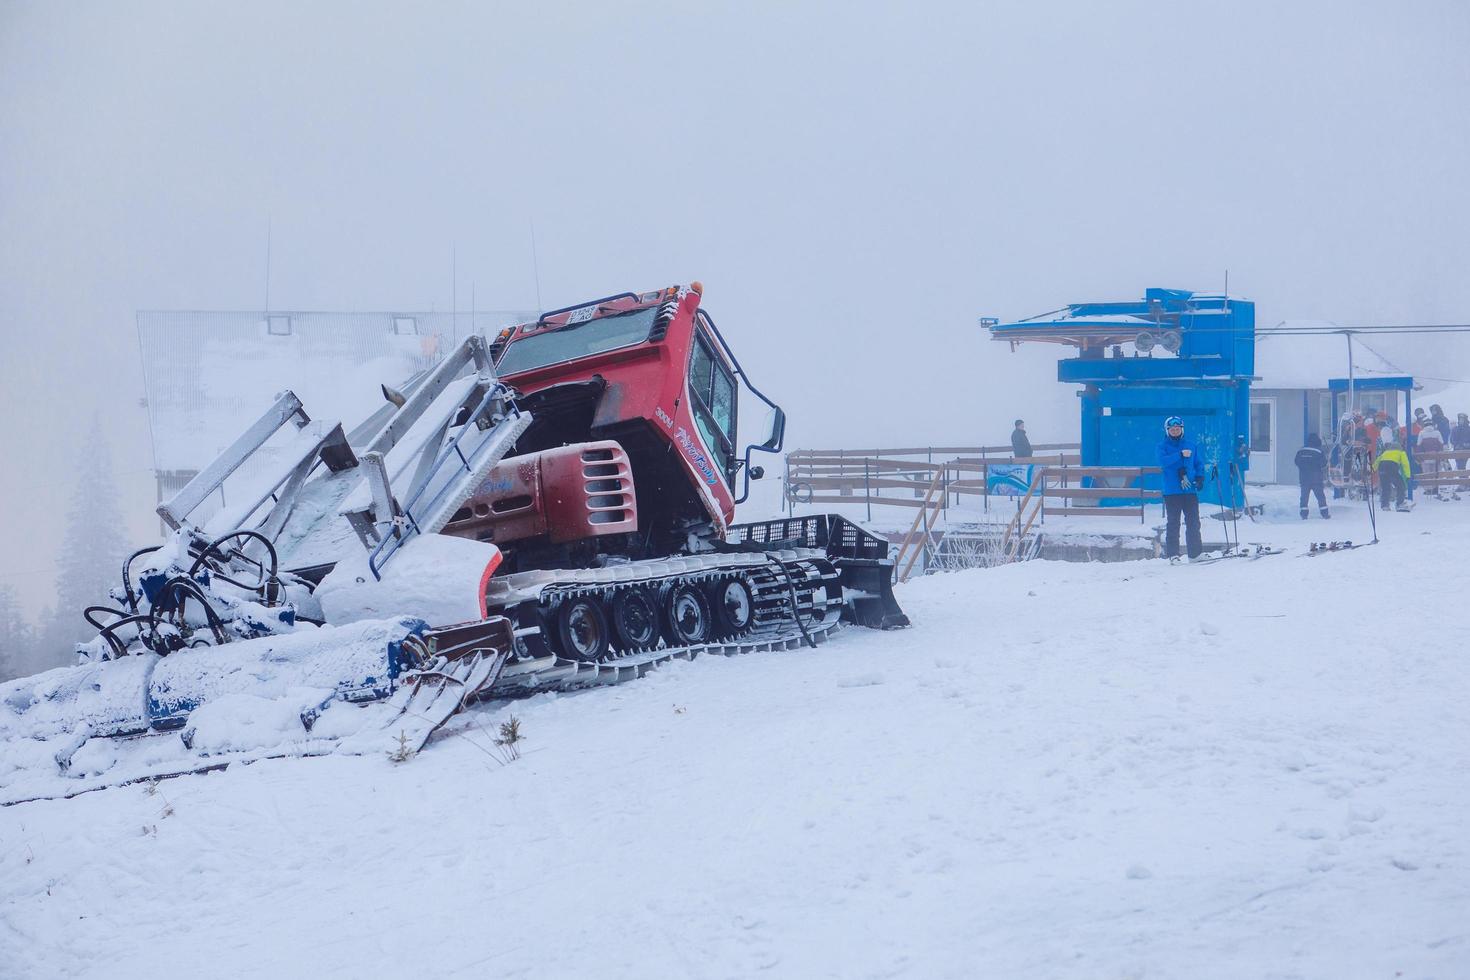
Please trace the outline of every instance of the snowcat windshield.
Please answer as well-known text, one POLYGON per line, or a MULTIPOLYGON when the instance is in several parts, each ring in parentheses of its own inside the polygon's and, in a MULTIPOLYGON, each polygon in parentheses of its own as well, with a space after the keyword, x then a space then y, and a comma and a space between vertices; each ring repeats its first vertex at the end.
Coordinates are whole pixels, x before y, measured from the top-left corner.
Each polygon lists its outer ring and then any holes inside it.
POLYGON ((650 334, 657 311, 656 306, 619 315, 602 317, 517 339, 508 345, 497 366, 498 374, 505 376, 576 359, 644 342, 650 334))

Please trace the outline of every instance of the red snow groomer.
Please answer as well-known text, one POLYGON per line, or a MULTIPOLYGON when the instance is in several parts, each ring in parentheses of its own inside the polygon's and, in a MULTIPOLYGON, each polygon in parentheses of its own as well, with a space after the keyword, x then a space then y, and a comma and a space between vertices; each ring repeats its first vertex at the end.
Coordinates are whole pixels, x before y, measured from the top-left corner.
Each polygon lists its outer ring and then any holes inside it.
POLYGON ((517 624, 537 630, 537 650, 584 664, 608 662, 659 648, 675 651, 713 641, 736 648, 779 640, 811 640, 837 622, 838 609, 850 621, 880 629, 908 624, 893 598, 887 544, 840 517, 820 516, 735 525, 733 513, 763 469, 751 462, 752 452, 779 453, 784 437, 785 413, 750 383, 701 301, 702 285, 624 294, 549 312, 535 322, 503 329, 490 347, 499 377, 516 390, 516 402, 534 418, 509 456, 491 471, 446 525, 443 533, 495 543, 504 554, 507 574, 490 585, 496 608, 506 608, 523 581, 542 583, 548 570, 563 570, 549 586, 538 586, 535 605, 514 603, 517 624))
POLYGON ((108 601, 85 612, 100 634, 80 649, 82 663, 0 686, 0 804, 197 769, 225 758, 381 750, 390 736, 399 755, 422 745, 436 727, 472 699, 619 682, 675 657, 816 645, 846 622, 884 629, 908 624, 893 598, 888 544, 835 514, 733 524, 735 508, 761 473, 751 454, 781 451, 785 413, 751 384, 705 309, 699 284, 638 294, 626 293, 555 311, 501 332, 491 343, 472 335, 433 368, 384 393, 387 404, 349 429, 334 420, 311 419, 295 395, 287 391, 227 449, 157 510, 174 536, 130 555, 108 601), (165 752, 156 741, 116 738, 178 731, 182 743, 165 752))

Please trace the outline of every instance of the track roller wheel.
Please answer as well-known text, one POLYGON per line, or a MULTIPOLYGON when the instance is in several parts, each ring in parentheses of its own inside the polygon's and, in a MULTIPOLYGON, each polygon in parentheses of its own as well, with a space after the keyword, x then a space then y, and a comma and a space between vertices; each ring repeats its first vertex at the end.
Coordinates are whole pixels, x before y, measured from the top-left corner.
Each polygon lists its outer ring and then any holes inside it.
POLYGON ((622 652, 639 652, 649 650, 657 645, 660 627, 658 605, 655 595, 645 588, 623 588, 614 594, 610 603, 610 620, 616 647, 622 652))
POLYGON ((516 659, 532 659, 553 655, 552 645, 555 641, 555 621, 550 609, 543 603, 523 603, 504 612, 511 620, 515 631, 521 635, 514 636, 512 649, 516 659))
POLYGON ((745 577, 736 577, 717 581, 708 587, 706 595, 710 607, 712 626, 711 636, 721 639, 737 637, 748 632, 754 619, 755 603, 753 590, 745 577))
POLYGON ((611 636, 608 620, 601 605, 596 599, 585 596, 564 601, 556 613, 556 635, 560 649, 567 658, 594 663, 608 653, 611 636))
POLYGON ((681 583, 670 587, 665 593, 663 605, 665 613, 664 634, 669 646, 678 647, 695 645, 705 642, 709 637, 712 623, 709 605, 702 590, 691 583, 681 583))

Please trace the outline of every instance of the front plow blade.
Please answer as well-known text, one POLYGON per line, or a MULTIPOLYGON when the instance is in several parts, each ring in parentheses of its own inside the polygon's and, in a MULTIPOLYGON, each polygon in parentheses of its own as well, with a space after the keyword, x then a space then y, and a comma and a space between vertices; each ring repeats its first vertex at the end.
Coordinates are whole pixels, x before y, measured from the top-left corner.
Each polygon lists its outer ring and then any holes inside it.
POLYGON ((393 711, 385 722, 344 739, 335 750, 343 754, 368 754, 380 750, 399 760, 418 752, 450 717, 488 692, 500 676, 512 651, 513 629, 507 618, 496 616, 480 621, 431 630, 422 637, 427 652, 434 660, 399 677, 398 686, 387 706, 393 711))

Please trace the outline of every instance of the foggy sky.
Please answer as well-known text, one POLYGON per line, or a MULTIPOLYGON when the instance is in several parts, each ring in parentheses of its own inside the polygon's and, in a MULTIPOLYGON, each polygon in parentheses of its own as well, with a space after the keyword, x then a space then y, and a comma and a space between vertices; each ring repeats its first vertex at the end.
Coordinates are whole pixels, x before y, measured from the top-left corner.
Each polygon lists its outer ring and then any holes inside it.
POLYGON ((1219 290, 1256 300, 1260 325, 1310 317, 1352 323, 1469 320, 1470 7, 1462 3, 1180 4, 424 4, 254 2, 249 4, 0 4, 0 508, 5 525, 0 582, 15 585, 33 611, 47 603, 77 453, 94 411, 101 411, 134 539, 157 528, 133 313, 139 309, 259 309, 264 302, 267 223, 272 237, 271 307, 282 309, 450 309, 457 282, 459 306, 535 308, 700 278, 708 306, 755 381, 789 411, 789 446, 1004 441, 1012 418, 1025 415, 1036 440, 1075 436, 1075 390, 1056 383, 1052 347, 1013 354, 978 331, 978 315, 1025 316, 1076 301, 1137 298, 1147 286, 1219 290))

